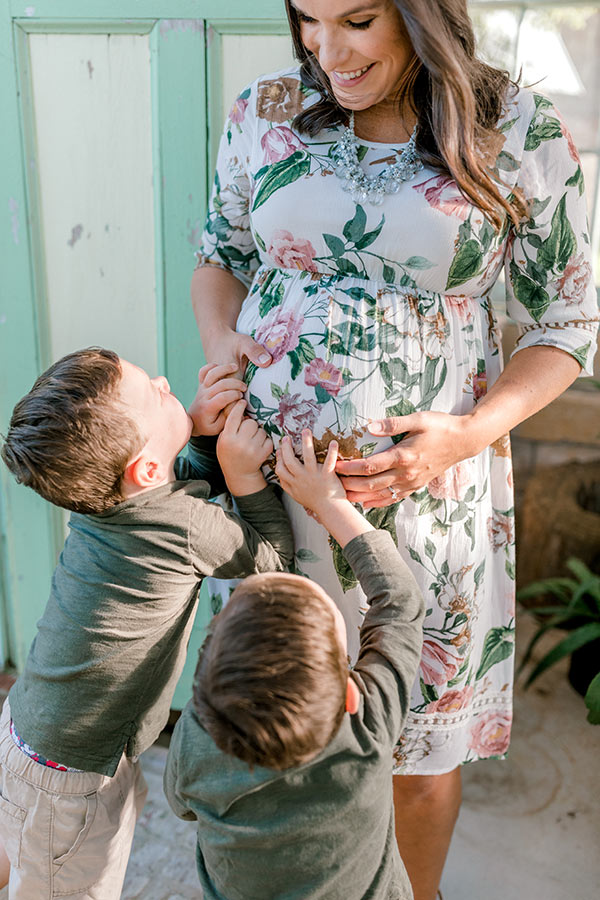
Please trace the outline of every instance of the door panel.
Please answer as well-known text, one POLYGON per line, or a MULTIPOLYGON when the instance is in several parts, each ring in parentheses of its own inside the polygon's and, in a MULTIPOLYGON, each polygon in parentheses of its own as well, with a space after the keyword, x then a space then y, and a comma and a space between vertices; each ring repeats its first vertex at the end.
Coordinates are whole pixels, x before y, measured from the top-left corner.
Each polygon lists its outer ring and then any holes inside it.
POLYGON ((109 347, 154 375, 158 372, 156 297, 154 246, 154 215, 149 34, 34 34, 28 35, 39 190, 42 247, 45 264, 50 360, 91 344, 109 347))

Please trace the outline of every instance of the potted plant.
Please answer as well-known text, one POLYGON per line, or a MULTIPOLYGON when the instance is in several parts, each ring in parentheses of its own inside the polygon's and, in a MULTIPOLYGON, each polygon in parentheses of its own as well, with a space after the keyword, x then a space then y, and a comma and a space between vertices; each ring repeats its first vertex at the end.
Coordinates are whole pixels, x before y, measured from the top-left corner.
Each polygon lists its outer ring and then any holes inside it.
POLYGON ((538 662, 529 675, 525 685, 526 688, 547 669, 567 655, 571 655, 569 679, 575 688, 583 695, 589 711, 587 720, 593 724, 600 724, 600 575, 594 573, 579 559, 572 557, 565 564, 574 577, 552 577, 537 581, 518 591, 519 600, 550 595, 554 600, 552 604, 525 609, 528 613, 544 617, 526 650, 519 671, 529 662, 534 648, 543 635, 554 629, 564 630, 568 633, 538 662))

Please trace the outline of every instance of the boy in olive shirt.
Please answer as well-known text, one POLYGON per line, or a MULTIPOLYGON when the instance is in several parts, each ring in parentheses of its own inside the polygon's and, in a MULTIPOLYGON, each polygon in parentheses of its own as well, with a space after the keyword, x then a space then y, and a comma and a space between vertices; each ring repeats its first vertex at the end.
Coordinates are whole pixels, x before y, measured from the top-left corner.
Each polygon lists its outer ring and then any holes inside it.
POLYGON ((50 596, 22 674, 9 693, 0 724, 0 836, 10 863, 9 900, 72 896, 82 900, 116 900, 120 895, 135 822, 145 799, 145 787, 136 757, 155 740, 166 722, 175 685, 182 670, 202 579, 208 575, 228 578, 285 568, 294 556, 287 515, 272 487, 267 486, 259 469, 273 448, 266 433, 244 415, 243 383, 234 377, 235 365, 203 367, 196 397, 187 414, 163 378, 153 378, 108 350, 92 348, 66 356, 43 374, 14 410, 1 455, 13 474, 47 499, 71 511, 70 531, 53 577, 50 596), (243 519, 208 501, 212 489, 222 489, 212 440, 193 436, 218 434, 215 451, 243 519), (187 459, 177 456, 190 440, 187 459), (226 420, 225 408, 235 403, 226 420))
POLYGON ((317 464, 310 432, 303 432, 303 463, 295 458, 289 438, 283 438, 276 469, 283 488, 298 502, 314 512, 342 549, 367 595, 369 607, 361 629, 361 649, 355 668, 348 674, 345 624, 335 604, 315 582, 289 574, 253 575, 237 586, 224 610, 213 620, 196 669, 193 700, 183 712, 172 737, 165 775, 165 789, 173 811, 182 818, 197 820, 197 867, 205 900, 409 900, 413 894, 395 842, 392 796, 392 752, 408 712, 410 691, 420 659, 424 605, 417 585, 388 532, 375 530, 349 501, 335 471, 337 447, 332 441, 323 467, 317 464))

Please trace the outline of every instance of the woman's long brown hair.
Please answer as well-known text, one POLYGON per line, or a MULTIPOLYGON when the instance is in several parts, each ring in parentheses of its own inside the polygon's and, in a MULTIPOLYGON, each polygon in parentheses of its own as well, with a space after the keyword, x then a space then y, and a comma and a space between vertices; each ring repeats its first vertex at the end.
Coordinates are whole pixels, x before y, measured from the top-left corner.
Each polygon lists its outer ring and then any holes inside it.
MULTIPOLYGON (((423 163, 448 174, 455 180, 461 191, 500 230, 506 223, 506 216, 517 225, 528 212, 520 195, 514 192, 506 200, 498 187, 503 183, 493 172, 495 130, 510 88, 517 88, 507 72, 486 64, 475 55, 475 40, 466 0, 394 0, 416 55, 405 72, 397 97, 400 111, 407 102, 417 118, 416 146, 423 163)), ((312 136, 321 130, 347 121, 348 113, 335 100, 329 81, 313 54, 309 53, 302 42, 299 15, 290 0, 285 1, 296 56, 301 64, 302 83, 319 91, 320 100, 295 118, 294 127, 312 136)))

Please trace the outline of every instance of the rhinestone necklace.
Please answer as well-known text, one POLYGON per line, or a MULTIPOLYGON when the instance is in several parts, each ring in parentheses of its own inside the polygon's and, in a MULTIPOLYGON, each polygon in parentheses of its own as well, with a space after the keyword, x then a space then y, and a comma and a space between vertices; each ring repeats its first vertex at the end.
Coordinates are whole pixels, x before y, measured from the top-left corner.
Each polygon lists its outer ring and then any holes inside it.
POLYGON ((354 130, 354 111, 350 116, 349 126, 345 129, 340 139, 333 147, 332 156, 335 166, 335 173, 342 181, 341 188, 350 193, 354 202, 366 202, 379 206, 388 194, 398 193, 402 182, 410 180, 423 166, 415 147, 416 125, 408 142, 398 157, 396 162, 387 166, 379 175, 368 175, 361 168, 358 153, 359 143, 354 130))

